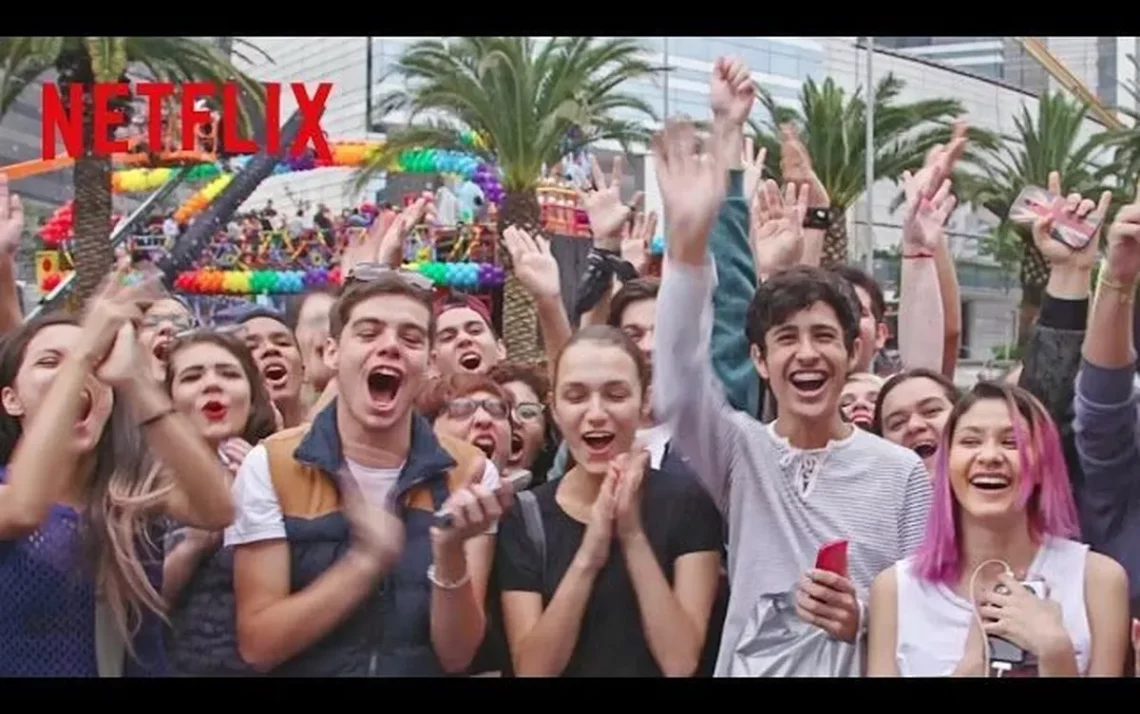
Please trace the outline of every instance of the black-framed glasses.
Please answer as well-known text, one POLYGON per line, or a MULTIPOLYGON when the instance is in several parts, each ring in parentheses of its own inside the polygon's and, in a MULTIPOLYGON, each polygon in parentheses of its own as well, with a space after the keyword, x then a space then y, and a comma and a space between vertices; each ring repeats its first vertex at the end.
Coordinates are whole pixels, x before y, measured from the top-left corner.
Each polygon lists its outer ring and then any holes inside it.
POLYGON ((541 404, 529 402, 522 402, 515 406, 513 414, 517 421, 536 421, 542 417, 544 413, 544 409, 541 404))
POLYGON ((450 418, 460 420, 472 417, 480 407, 493 419, 498 420, 506 420, 510 414, 510 410, 506 401, 496 398, 491 398, 478 400, 470 398, 457 398, 447 404, 447 413, 450 418))
POLYGON ((381 263, 367 262, 357 264, 351 269, 346 277, 346 283, 351 281, 360 282, 369 282, 377 280, 386 275, 395 275, 414 287, 426 291, 433 291, 434 285, 432 279, 420 273, 404 269, 395 269, 381 263))

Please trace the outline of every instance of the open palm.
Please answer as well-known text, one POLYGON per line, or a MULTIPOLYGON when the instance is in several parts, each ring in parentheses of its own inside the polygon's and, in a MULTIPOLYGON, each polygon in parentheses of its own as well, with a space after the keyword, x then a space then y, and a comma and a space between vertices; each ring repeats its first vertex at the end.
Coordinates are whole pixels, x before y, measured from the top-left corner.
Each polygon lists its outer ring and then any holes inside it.
POLYGON ((560 280, 557 262, 550 250, 549 241, 539 236, 533 236, 516 226, 510 226, 503 232, 503 242, 511 257, 514 275, 533 298, 560 296, 560 280))
POLYGON ((614 239, 621 235, 622 229, 641 197, 640 193, 636 194, 630 205, 622 204, 620 191, 623 176, 624 160, 620 155, 614 158, 611 175, 608 182, 595 157, 591 157, 591 167, 594 185, 594 189, 582 193, 582 201, 590 223, 591 230, 595 237, 601 239, 614 239))
POLYGON ((792 266, 799 262, 804 252, 803 227, 810 191, 810 185, 802 184, 798 188, 790 183, 786 185, 782 195, 775 181, 769 179, 762 184, 754 199, 752 209, 752 241, 754 256, 758 272, 765 276, 792 266))
POLYGON ((904 252, 908 254, 933 254, 944 238, 944 225, 956 206, 956 199, 951 193, 951 180, 945 179, 933 196, 927 196, 919 179, 904 171, 903 178, 904 190, 907 199, 903 229, 904 252))

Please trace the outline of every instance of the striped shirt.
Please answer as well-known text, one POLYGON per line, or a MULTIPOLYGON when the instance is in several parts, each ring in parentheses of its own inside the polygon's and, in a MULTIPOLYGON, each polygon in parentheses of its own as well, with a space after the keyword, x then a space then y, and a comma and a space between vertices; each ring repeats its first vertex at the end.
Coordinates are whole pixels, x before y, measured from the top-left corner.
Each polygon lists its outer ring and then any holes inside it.
POLYGON ((931 497, 930 480, 917 454, 861 430, 820 450, 799 450, 777 435, 772 427, 730 407, 711 368, 707 350, 711 333, 699 321, 700 308, 708 302, 715 279, 710 266, 701 268, 673 263, 664 275, 658 298, 653 393, 655 415, 673 425, 673 443, 692 467, 725 515, 729 528, 730 603, 716 669, 716 677, 746 673, 748 657, 774 655, 753 639, 764 596, 792 592, 803 572, 813 567, 819 546, 836 539, 848 539, 849 575, 865 603, 871 580, 881 571, 911 554, 922 540, 931 497))

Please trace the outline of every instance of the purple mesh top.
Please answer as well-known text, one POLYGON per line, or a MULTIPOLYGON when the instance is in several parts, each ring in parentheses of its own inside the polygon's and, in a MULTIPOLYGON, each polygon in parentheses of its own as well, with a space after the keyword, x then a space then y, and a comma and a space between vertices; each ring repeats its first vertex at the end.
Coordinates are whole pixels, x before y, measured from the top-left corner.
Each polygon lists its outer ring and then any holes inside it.
MULTIPOLYGON (((0 677, 21 676, 98 677, 95 640, 95 594, 89 570, 84 562, 80 515, 70 507, 55 505, 38 531, 16 540, 0 540, 0 677)), ((144 609, 144 620, 133 641, 137 660, 126 654, 124 677, 163 676, 166 672, 161 619, 144 609)), ((161 553, 140 542, 138 549, 149 579, 156 589, 160 587, 162 570, 161 553)), ((152 542, 161 544, 161 534, 153 533, 152 542)), ((4 482, 7 469, 0 467, 0 483, 4 482)))

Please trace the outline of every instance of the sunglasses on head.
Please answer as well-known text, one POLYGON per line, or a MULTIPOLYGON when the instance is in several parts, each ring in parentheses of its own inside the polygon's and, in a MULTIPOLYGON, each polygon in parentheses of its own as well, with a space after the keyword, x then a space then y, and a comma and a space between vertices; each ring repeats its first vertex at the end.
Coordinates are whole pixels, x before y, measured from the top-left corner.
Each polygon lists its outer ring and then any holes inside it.
POLYGON ((498 420, 506 420, 511 412, 506 401, 496 398, 491 398, 479 400, 468 398, 460 398, 451 401, 447 406, 447 415, 454 419, 462 419, 471 418, 480 407, 493 419, 498 420))
POLYGON ((386 275, 396 275, 408 284, 416 288, 427 291, 433 290, 434 286, 432 279, 419 273, 401 268, 397 269, 378 263, 360 263, 353 267, 346 278, 346 282, 369 282, 377 280, 386 275))
POLYGON ((198 326, 178 332, 175 336, 176 339, 187 339, 199 334, 206 333, 229 335, 240 339, 245 334, 246 330, 245 325, 238 323, 214 326, 198 326))
POLYGON ((177 331, 183 331, 191 329, 196 326, 196 321, 191 317, 179 314, 177 315, 168 315, 156 314, 143 316, 139 323, 142 328, 157 328, 165 324, 169 324, 177 331))

